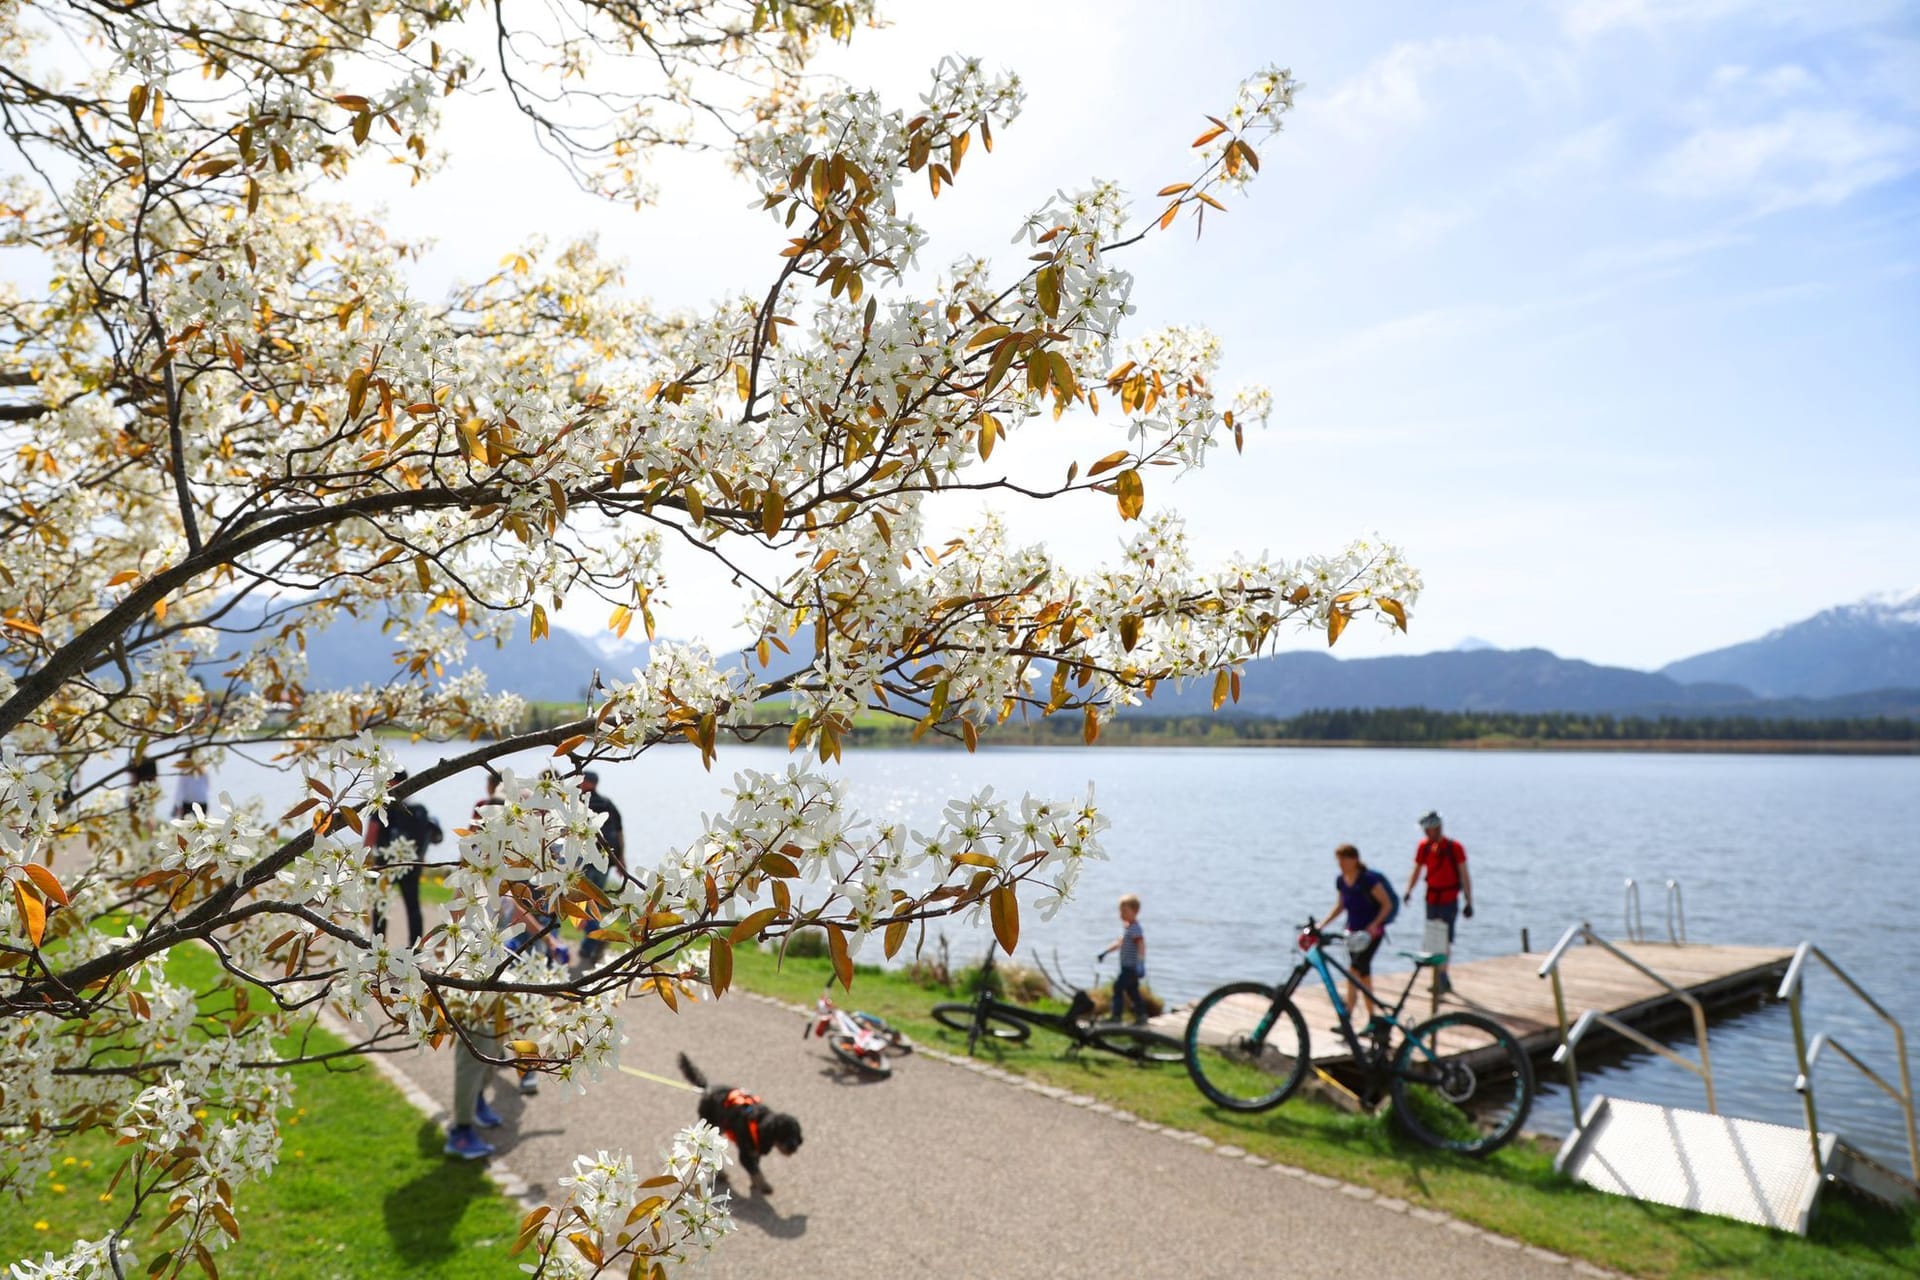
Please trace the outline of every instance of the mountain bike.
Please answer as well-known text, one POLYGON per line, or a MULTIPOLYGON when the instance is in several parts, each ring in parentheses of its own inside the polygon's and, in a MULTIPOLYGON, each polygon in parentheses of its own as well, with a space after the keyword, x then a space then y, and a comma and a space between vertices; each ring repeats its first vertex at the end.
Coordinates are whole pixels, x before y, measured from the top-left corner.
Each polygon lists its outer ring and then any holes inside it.
POLYGON ((1334 971, 1353 977, 1351 970, 1327 953, 1325 934, 1310 920, 1297 936, 1301 954, 1290 976, 1277 986, 1252 981, 1229 984, 1209 993, 1194 1008, 1186 1029, 1182 1052, 1191 1078, 1207 1099, 1236 1112, 1260 1112, 1280 1105, 1298 1089, 1312 1063, 1306 1019, 1291 997, 1309 972, 1318 973, 1339 1019, 1338 1028, 1360 1080, 1359 1101, 1370 1110, 1390 1095, 1396 1120, 1411 1137, 1436 1148, 1484 1157, 1510 1141, 1524 1124, 1536 1091, 1530 1060, 1514 1034, 1490 1018, 1465 1010, 1446 1012, 1409 1028, 1398 1019, 1423 969, 1444 964, 1446 956, 1403 953, 1415 966, 1397 1002, 1378 1013, 1359 1031, 1336 987, 1334 971))
POLYGON ((892 1065, 887 1056, 889 1050, 904 1042, 904 1037, 883 1023, 877 1029, 872 1015, 854 1015, 837 1007, 824 990, 816 1006, 815 1014, 803 1030, 803 1038, 817 1035, 827 1041, 830 1050, 838 1060, 865 1076, 884 1078, 891 1074, 892 1065))
POLYGON ((1068 1054, 1090 1047, 1141 1063, 1170 1063, 1184 1060, 1183 1044, 1173 1036, 1144 1026, 1093 1022, 1094 1002, 1084 989, 1073 989, 1065 1015, 1040 1012, 995 998, 990 990, 995 961, 991 948, 977 976, 978 986, 973 1001, 937 1003, 930 1012, 937 1023, 967 1035, 967 1053, 972 1056, 981 1037, 1007 1044, 1025 1043, 1036 1026, 1069 1038, 1068 1054))

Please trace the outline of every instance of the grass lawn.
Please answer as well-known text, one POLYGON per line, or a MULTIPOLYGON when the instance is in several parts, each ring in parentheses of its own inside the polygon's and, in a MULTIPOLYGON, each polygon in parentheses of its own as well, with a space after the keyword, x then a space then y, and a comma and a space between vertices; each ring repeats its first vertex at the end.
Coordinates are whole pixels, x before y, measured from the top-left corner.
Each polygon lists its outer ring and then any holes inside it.
MULTIPOLYGON (((1713 1276, 1782 1278, 1905 1277, 1920 1275, 1920 1211, 1895 1215, 1833 1189, 1825 1192, 1809 1239, 1711 1217, 1642 1204, 1582 1188, 1552 1171, 1552 1149, 1519 1142, 1484 1161, 1429 1150, 1402 1137, 1388 1115, 1358 1116, 1302 1098, 1262 1115, 1241 1115, 1213 1106, 1198 1093, 1180 1066, 1140 1067, 1094 1052, 1066 1058, 1064 1040, 1037 1029, 1025 1048, 982 1044, 981 1055, 1022 1075, 1098 1098, 1148 1120, 1197 1132, 1264 1157, 1346 1180, 1421 1206, 1437 1208, 1511 1237, 1632 1274, 1663 1277, 1713 1276)), ((964 1038, 931 1021, 931 1004, 957 996, 928 991, 893 973, 861 966, 845 1004, 880 1014, 931 1047, 964 1054, 964 1038)), ((735 984, 810 1006, 832 972, 827 960, 790 957, 778 969, 773 955, 742 946, 736 953, 735 984)))
MULTIPOLYGON (((517 1274, 517 1260, 507 1256, 518 1226, 519 1210, 492 1187, 479 1165, 442 1156, 443 1135, 370 1068, 358 1065, 335 1071, 312 1065, 294 1070, 296 1109, 284 1119, 281 1164, 265 1182, 239 1189, 236 1210, 243 1238, 217 1257, 224 1276, 272 1276, 279 1280, 378 1280, 399 1276, 456 1280, 517 1274)), ((0 1215, 0 1263, 65 1250, 75 1237, 100 1235, 130 1203, 124 1186, 105 1204, 106 1187, 124 1155, 109 1136, 95 1134, 69 1143, 56 1159, 53 1174, 22 1204, 8 1204, 0 1215)), ((212 957, 192 949, 176 952, 169 969, 179 978, 201 981, 212 976, 212 957)), ((136 1225, 132 1237, 141 1265, 128 1275, 144 1275, 149 1230, 166 1212, 160 1204, 146 1231, 136 1225)), ((313 1049, 339 1048, 337 1039, 316 1031, 313 1049)))

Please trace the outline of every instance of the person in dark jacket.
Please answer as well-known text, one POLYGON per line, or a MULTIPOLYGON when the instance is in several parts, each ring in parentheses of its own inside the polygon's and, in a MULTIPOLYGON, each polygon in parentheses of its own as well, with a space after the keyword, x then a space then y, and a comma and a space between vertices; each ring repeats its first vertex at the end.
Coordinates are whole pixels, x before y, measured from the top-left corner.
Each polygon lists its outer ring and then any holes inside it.
MULTIPOLYGON (((394 882, 402 895, 409 931, 409 947, 416 946, 424 934, 423 914, 420 903, 420 877, 429 846, 443 839, 442 829, 422 805, 393 799, 387 806, 384 820, 376 815, 365 823, 365 845, 375 851, 375 864, 384 867, 397 850, 396 843, 403 838, 411 842, 412 848, 394 882)), ((376 900, 371 919, 372 932, 376 937, 385 938, 385 901, 383 893, 376 900)), ((396 786, 408 777, 405 769, 394 773, 391 783, 396 786)))
MULTIPOLYGON (((618 807, 598 789, 600 775, 590 770, 582 773, 578 784, 592 812, 606 816, 599 832, 599 844, 609 863, 608 870, 588 869, 588 877, 599 888, 622 884, 627 879, 623 822, 618 807)), ((590 969, 597 965, 605 949, 604 941, 590 936, 599 926, 598 916, 590 916, 582 922, 583 937, 580 948, 580 958, 584 967, 590 969)))

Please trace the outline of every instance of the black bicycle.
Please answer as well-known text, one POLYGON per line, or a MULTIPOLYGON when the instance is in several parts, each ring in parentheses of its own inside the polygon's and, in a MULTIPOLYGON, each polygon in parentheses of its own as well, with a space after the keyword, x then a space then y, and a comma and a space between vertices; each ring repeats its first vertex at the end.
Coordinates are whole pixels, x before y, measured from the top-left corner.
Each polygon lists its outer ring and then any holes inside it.
POLYGON ((1026 1043, 1035 1026, 1065 1036, 1070 1042, 1068 1054, 1090 1047, 1141 1063, 1170 1063, 1183 1061, 1186 1053, 1179 1039, 1145 1026, 1093 1021, 1094 1002, 1085 990, 1073 989, 1066 1014, 1051 1014, 1030 1009, 995 998, 990 990, 995 961, 991 948, 977 975, 976 995, 972 1001, 935 1004, 930 1015, 945 1027, 967 1035, 967 1053, 972 1056, 981 1037, 1007 1044, 1026 1043))
POLYGON ((1514 1138, 1528 1115, 1536 1090, 1530 1059, 1513 1034, 1492 1019, 1466 1010, 1446 1012, 1408 1029, 1398 1019, 1424 967, 1444 964, 1445 956, 1404 954, 1416 965, 1397 1002, 1358 1032, 1336 988, 1333 970, 1352 977, 1351 971, 1327 954, 1322 931, 1309 920, 1298 937, 1302 955, 1291 975, 1277 987, 1257 982, 1233 983, 1211 992, 1195 1006, 1186 1029, 1183 1054, 1190 1076, 1205 1096, 1223 1108, 1255 1113, 1280 1105, 1297 1090, 1312 1063, 1307 1024, 1292 996, 1309 970, 1321 976, 1361 1083, 1359 1101, 1370 1109, 1390 1095, 1396 1120, 1410 1136, 1433 1147, 1479 1156, 1488 1155, 1514 1138))

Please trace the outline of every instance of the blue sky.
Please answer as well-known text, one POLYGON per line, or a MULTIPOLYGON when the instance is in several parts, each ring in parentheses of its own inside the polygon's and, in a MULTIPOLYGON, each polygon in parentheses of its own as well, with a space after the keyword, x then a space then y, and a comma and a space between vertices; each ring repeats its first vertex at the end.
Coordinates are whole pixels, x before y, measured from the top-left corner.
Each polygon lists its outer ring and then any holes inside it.
MULTIPOLYGON (((1647 667, 1756 634, 1846 599, 1920 584, 1920 13, 1913 5, 1595 0, 1572 4, 1192 5, 895 4, 891 29, 862 35, 830 65, 905 102, 942 52, 969 52, 1022 73, 1029 107, 992 156, 971 155, 959 188, 927 209, 934 269, 965 250, 1005 255, 1012 227, 1053 189, 1108 175, 1143 195, 1186 174, 1186 143, 1244 73, 1277 61, 1307 85, 1286 132, 1262 148, 1262 180, 1196 244, 1188 233, 1158 238, 1133 258, 1141 324, 1206 323, 1226 339, 1229 381, 1265 382, 1276 394, 1274 424, 1216 469, 1148 493, 1185 510, 1202 553, 1318 551, 1376 531, 1406 547, 1429 585, 1409 638, 1348 632, 1341 653, 1418 652, 1472 637, 1647 667)), ((513 127, 495 122, 452 132, 449 171, 424 191, 389 191, 396 226, 442 237, 432 271, 479 275, 522 233, 591 230, 632 263, 636 289, 687 306, 763 281, 778 232, 746 209, 746 191, 711 165, 680 159, 663 166, 661 207, 634 216, 571 196, 557 175, 500 192, 498 173, 519 155, 513 127)), ((1087 564, 1109 553, 1123 531, 1099 502, 1066 510, 1007 510, 1016 527, 1087 564)), ((1051 462, 1105 453, 1113 427, 1081 423, 1016 438, 1024 457, 1051 462)), ((685 582, 671 632, 718 631, 732 606, 685 582)))

